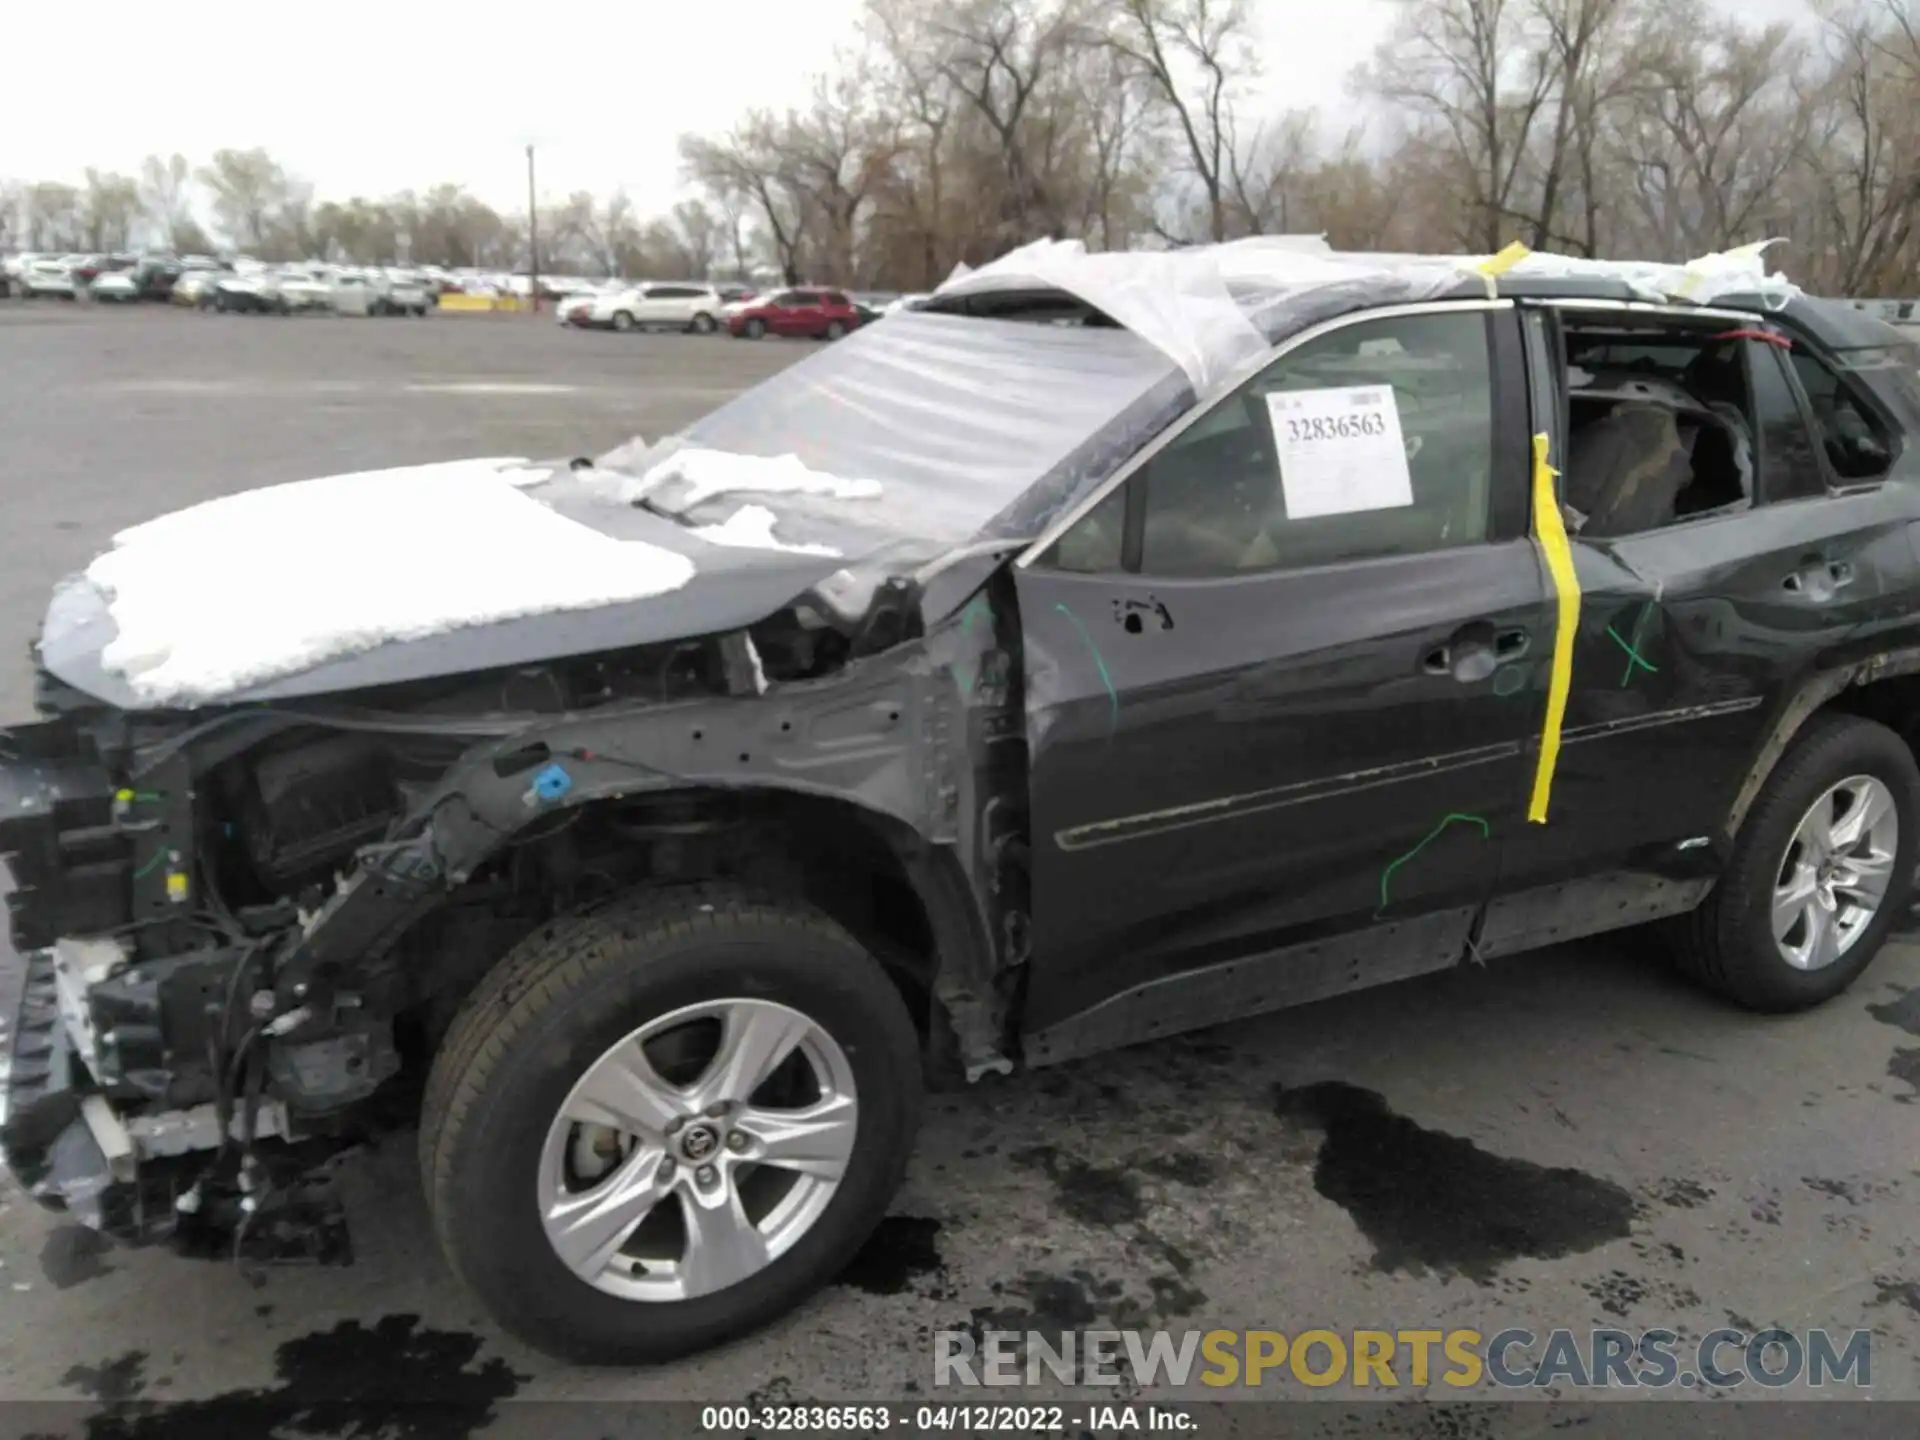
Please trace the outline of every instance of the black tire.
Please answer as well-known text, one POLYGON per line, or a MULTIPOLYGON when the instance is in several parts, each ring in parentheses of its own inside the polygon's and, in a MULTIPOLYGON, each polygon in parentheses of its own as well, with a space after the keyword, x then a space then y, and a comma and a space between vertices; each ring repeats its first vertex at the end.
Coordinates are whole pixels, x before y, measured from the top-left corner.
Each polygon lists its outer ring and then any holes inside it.
POLYGON ((747 338, 758 340, 764 337, 766 333, 766 327, 764 322, 756 317, 748 320, 742 329, 747 338))
POLYGON ((917 1123, 921 1073, 916 1033, 899 993, 872 957, 832 921, 799 903, 756 899, 729 887, 691 886, 638 892, 593 912, 549 924, 516 947, 469 998, 440 1047, 425 1098, 419 1139, 423 1181, 441 1248, 458 1276, 478 1294, 504 1326, 531 1345, 570 1362, 628 1364, 662 1361, 701 1349, 764 1324, 792 1308, 839 1272, 872 1233, 900 1182, 917 1123), (847 1170, 827 1208, 786 1253, 744 1281, 689 1301, 645 1302, 616 1298, 581 1279, 553 1252, 535 1203, 539 1159, 550 1122, 580 1074, 625 1035, 674 1008, 736 995, 777 1001, 801 1010, 838 1041, 853 1068, 860 1101, 858 1140, 847 1170))
POLYGON ((612 318, 612 327, 616 332, 627 333, 635 328, 635 318, 627 311, 616 311, 612 318))
POLYGON ((1680 968, 1703 984, 1754 1010, 1788 1012, 1817 1006, 1847 990, 1869 966, 1909 904, 1920 832, 1920 766, 1903 740, 1892 730, 1874 721, 1839 713, 1820 713, 1809 720, 1773 770, 1741 826, 1725 872, 1707 900, 1677 927, 1675 947, 1680 968), (1891 883, 1873 920, 1838 960, 1815 971, 1795 968, 1779 953, 1771 925, 1771 897, 1797 825, 1827 789, 1854 775, 1868 775, 1884 783, 1893 797, 1900 827, 1891 883))
POLYGON ((713 317, 704 311, 695 315, 691 323, 691 328, 694 333, 705 335, 713 333, 716 328, 716 323, 713 317))
POLYGON ((828 341, 836 341, 844 337, 847 332, 846 326, 838 320, 833 320, 827 326, 823 337, 828 341))

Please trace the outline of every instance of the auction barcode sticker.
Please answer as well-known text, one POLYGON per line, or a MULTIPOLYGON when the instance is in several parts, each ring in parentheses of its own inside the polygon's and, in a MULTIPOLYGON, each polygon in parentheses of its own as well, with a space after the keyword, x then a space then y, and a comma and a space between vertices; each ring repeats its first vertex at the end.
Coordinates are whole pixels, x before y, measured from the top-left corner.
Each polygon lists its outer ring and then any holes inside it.
POLYGON ((1265 397, 1275 437, 1282 490, 1289 520, 1410 506, 1413 499, 1407 455, 1394 392, 1389 385, 1268 393, 1265 397))

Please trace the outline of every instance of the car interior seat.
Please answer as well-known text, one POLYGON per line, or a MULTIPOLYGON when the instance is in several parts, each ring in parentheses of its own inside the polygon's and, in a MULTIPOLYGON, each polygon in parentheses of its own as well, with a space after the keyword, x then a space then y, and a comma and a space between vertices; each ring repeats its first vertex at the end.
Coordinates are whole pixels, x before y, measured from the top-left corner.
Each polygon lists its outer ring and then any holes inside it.
POLYGON ((1673 521, 1677 497, 1692 477, 1691 460, 1671 408, 1628 401, 1617 405, 1606 415, 1574 432, 1567 468, 1565 494, 1567 503, 1586 517, 1580 533, 1590 536, 1613 536, 1658 528, 1673 521))

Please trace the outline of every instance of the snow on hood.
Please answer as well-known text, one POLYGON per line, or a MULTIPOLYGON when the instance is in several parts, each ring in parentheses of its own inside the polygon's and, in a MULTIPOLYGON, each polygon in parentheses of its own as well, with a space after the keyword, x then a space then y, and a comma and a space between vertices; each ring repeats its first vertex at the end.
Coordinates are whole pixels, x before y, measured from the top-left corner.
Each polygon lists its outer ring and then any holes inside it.
POLYGON ((102 594, 118 634, 102 651, 101 663, 151 706, 201 704, 380 645, 503 620, 650 598, 684 586, 695 573, 691 559, 647 542, 618 540, 558 513, 525 491, 549 475, 517 458, 484 458, 340 475, 256 489, 191 507, 121 532, 83 575, 102 594))
POLYGON ((790 544, 779 540, 772 532, 777 518, 771 510, 763 506, 747 504, 722 523, 694 528, 692 534, 710 543, 734 547, 783 551, 798 554, 838 557, 842 552, 828 546, 804 543, 790 544))
POLYGON ((679 448, 642 473, 623 482, 619 498, 626 503, 637 501, 661 485, 677 480, 686 482, 688 489, 678 506, 688 510, 717 495, 732 493, 791 493, 817 495, 840 499, 874 499, 882 493, 880 482, 867 479, 844 479, 808 468, 794 453, 771 458, 693 447, 679 448))

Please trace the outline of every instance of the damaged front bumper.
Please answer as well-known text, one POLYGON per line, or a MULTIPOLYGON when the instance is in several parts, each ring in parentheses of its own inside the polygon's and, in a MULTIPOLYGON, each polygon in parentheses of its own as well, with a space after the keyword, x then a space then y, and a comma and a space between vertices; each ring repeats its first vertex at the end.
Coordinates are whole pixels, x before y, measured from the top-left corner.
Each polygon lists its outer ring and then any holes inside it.
MULTIPOLYGON (((201 1238, 211 1225, 234 1229, 257 1208, 252 1197, 269 1174, 284 1175, 300 1128, 278 1096, 220 1083, 243 1067, 228 1063, 235 1014, 243 1024, 247 963, 264 949, 263 939, 219 932, 204 923, 159 866, 141 877, 134 856, 153 847, 164 822, 183 838, 193 832, 190 790, 173 822, 134 821, 106 766, 89 759, 68 728, 53 722, 0 733, 0 862, 13 883, 5 898, 12 944, 0 943, 0 1156, 23 1191, 39 1203, 122 1239, 201 1238)), ((276 1059, 263 1044, 244 1058, 265 1071, 276 1059)), ((384 1061, 365 1066, 369 1082, 392 1072, 384 1061)))

